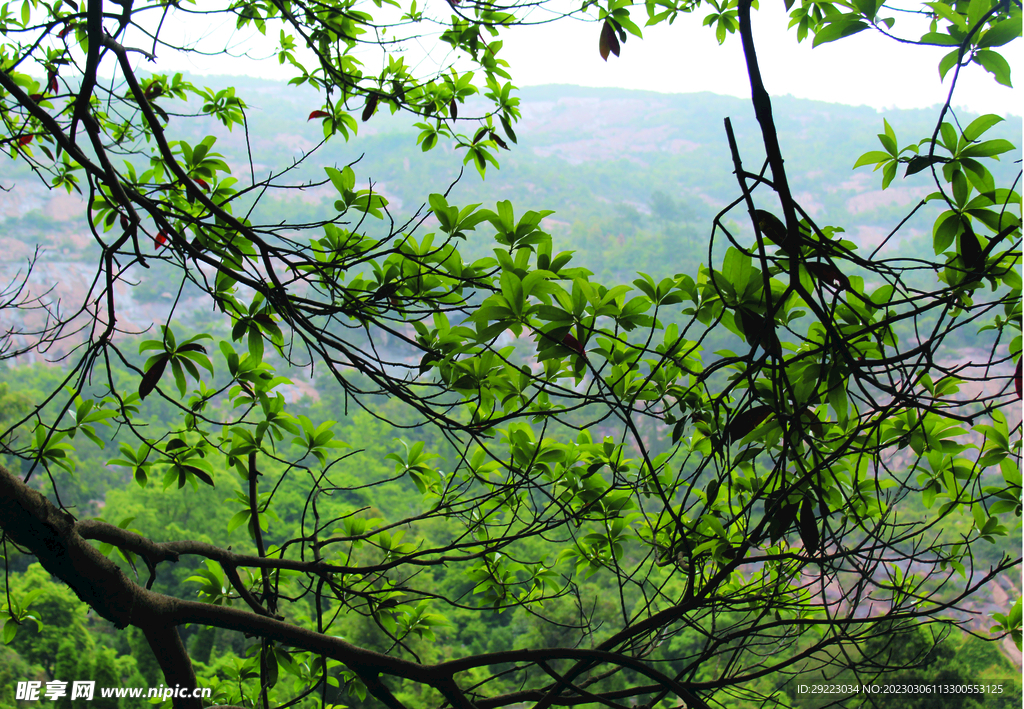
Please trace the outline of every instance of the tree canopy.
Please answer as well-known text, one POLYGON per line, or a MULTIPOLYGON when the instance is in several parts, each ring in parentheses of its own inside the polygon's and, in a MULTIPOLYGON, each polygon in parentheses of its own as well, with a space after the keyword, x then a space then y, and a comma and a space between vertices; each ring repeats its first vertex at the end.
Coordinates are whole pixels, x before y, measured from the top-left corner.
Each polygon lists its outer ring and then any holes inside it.
MULTIPOLYGON (((901 8, 879 2, 786 0, 795 41, 834 42, 866 30, 947 51, 938 68, 950 88, 929 136, 898 136, 888 123, 854 168, 874 167, 883 187, 910 178, 933 187, 888 233, 886 244, 902 239, 910 217, 930 220, 935 254, 925 258, 858 248, 838 224, 819 224, 791 193, 751 23, 752 0, 492 4, 463 0, 421 7, 413 0, 191 3, 23 0, 0 10, 0 144, 50 189, 82 194, 99 256, 90 290, 81 303, 57 303, 17 279, 4 290, 3 309, 34 314, 3 339, 3 356, 60 351, 60 381, 38 401, 19 400, 1 415, 0 521, 5 555, 27 552, 114 627, 145 636, 168 686, 219 683, 216 702, 264 707, 373 701, 392 709, 658 705, 785 704, 789 677, 844 672, 864 683, 921 658, 879 660, 879 648, 902 636, 926 647, 959 621, 955 613, 971 595, 1022 559, 986 550, 1021 526, 1021 373, 1020 178, 997 184, 990 161, 1020 156, 1014 144, 986 135, 1003 117, 962 118, 951 108, 962 68, 974 62, 1008 86, 1010 67, 998 51, 1022 34, 1019 1, 942 0, 901 8), (593 19, 595 48, 607 62, 629 49, 650 24, 702 22, 746 62, 764 152, 742 155, 727 117, 722 128, 736 179, 735 198, 708 225, 708 262, 695 273, 601 284, 544 230, 549 211, 526 211, 509 203, 452 205, 447 185, 425 186, 422 207, 401 218, 358 164, 324 165, 315 185, 292 177, 319 157, 316 145, 292 165, 264 175, 246 155, 226 156, 195 127, 211 117, 250 140, 247 98, 230 86, 210 88, 158 71, 167 51, 228 52, 206 42, 176 47, 176 27, 227 21, 267 36, 278 62, 323 99, 307 118, 322 123, 324 141, 345 141, 385 111, 411 116, 424 152, 443 145, 484 176, 515 143, 519 106, 500 38, 508 26, 573 17, 593 19), (61 501, 61 470, 83 479, 123 470, 141 487, 137 515, 151 511, 153 488, 169 488, 199 516, 230 497, 227 529, 133 531, 133 519, 89 518, 61 501), (162 324, 143 334, 121 327, 118 288, 144 281, 155 267, 172 267, 180 286, 162 324), (328 372, 352 426, 313 418, 285 401, 283 371, 328 372), (313 222, 255 219, 260 201, 312 186, 336 190, 335 214, 313 222), (186 648, 184 626, 235 631, 255 639, 232 669, 208 667, 210 638, 186 648), (196 332, 174 321, 185 290, 201 293, 218 324, 196 332), (458 615, 462 649, 438 651, 431 642, 458 615), (985 359, 959 360, 948 344, 962 335, 981 344, 985 359), (170 590, 157 584, 191 558, 204 562, 170 590), (492 257, 465 258, 468 239, 493 239, 492 257), (107 446, 107 463, 84 463, 84 448, 107 446), (409 60, 413 43, 429 44, 434 62, 409 60), (391 434, 402 442, 386 452, 375 436, 391 434), (709 352, 710 334, 722 332, 728 345, 709 352), (513 616, 529 631, 499 634, 513 616), (900 34, 922 16, 926 32, 900 34)), ((32 630, 32 599, 6 598, 5 642, 32 630)), ((1021 638, 1020 599, 993 616, 994 633, 1021 638)), ((37 649, 60 663, 59 637, 37 649)))

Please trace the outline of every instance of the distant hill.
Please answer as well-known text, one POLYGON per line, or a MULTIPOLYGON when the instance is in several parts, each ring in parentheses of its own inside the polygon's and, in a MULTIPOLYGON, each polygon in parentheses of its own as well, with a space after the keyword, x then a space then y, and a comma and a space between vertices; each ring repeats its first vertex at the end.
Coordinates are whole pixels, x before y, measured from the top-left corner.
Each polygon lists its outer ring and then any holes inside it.
MULTIPOLYGON (((528 209, 555 209, 545 226, 556 236, 556 248, 577 250, 577 261, 605 278, 623 278, 636 269, 658 274, 689 272, 708 260, 707 243, 713 215, 739 196, 723 126, 724 117, 732 118, 746 170, 759 171, 765 155, 749 101, 705 93, 678 95, 616 89, 548 86, 520 90, 523 119, 516 127, 520 143, 500 155, 501 170, 490 170, 484 182, 469 165, 448 199, 457 204, 511 200, 519 213, 528 209)), ((866 168, 850 169, 861 153, 877 149, 883 115, 874 110, 777 96, 772 103, 792 190, 802 206, 822 224, 842 226, 853 240, 865 246, 877 244, 914 202, 931 191, 928 172, 896 180, 887 191, 880 190, 880 176, 866 168)), ((175 106, 168 101, 170 138, 196 141, 208 133, 219 136, 214 150, 224 153, 243 185, 252 173, 259 179, 288 167, 323 140, 321 124, 306 118, 321 102, 310 89, 245 77, 186 77, 198 85, 233 86, 248 103, 249 143, 239 128, 231 132, 216 122, 174 118, 175 106)), ((445 192, 459 178, 462 156, 444 144, 425 154, 416 146, 414 120, 380 110, 351 141, 331 140, 314 157, 275 181, 287 186, 324 178, 322 165, 357 163, 359 180, 372 179, 399 217, 413 213, 431 192, 445 192)), ((6 163, 0 196, 0 246, 7 257, 0 273, 9 279, 37 244, 44 246, 43 260, 57 262, 38 273, 44 280, 65 261, 94 260, 93 241, 83 217, 83 201, 76 195, 50 192, 19 164, 6 163)), ((255 222, 313 221, 333 213, 334 190, 328 187, 270 192, 252 214, 255 222)), ((936 110, 895 110, 884 113, 903 144, 933 133, 936 110)), ((139 274, 143 282, 126 297, 158 301, 175 286, 157 269, 139 274)), ((901 232, 900 248, 930 249, 930 221, 925 213, 901 232)), ((1014 116, 991 131, 1019 144, 1022 120, 1014 116)), ((730 213, 737 233, 749 235, 748 221, 741 207, 730 213)), ((465 246, 470 255, 488 254, 494 245, 481 238, 465 246)), ((762 207, 773 208, 774 197, 762 188, 755 195, 762 207)), ((1020 168, 1006 160, 997 166, 1008 176, 1020 168)), ((139 309, 140 320, 150 317, 149 310, 139 309)), ((973 116, 955 116, 965 126, 973 116)))
MULTIPOLYGON (((525 207, 555 209, 561 221, 603 212, 600 205, 633 204, 642 215, 650 212, 652 193, 661 192, 701 213, 727 204, 738 194, 723 128, 723 118, 732 117, 747 170, 758 170, 764 157, 758 129, 748 101, 706 93, 675 95, 650 92, 564 86, 546 86, 521 89, 523 119, 516 128, 520 141, 511 153, 502 153, 502 170, 491 171, 485 184, 470 167, 455 191, 456 198, 488 202, 506 197, 525 207)), ((859 154, 879 147, 874 135, 882 130, 882 115, 871 108, 847 106, 776 96, 773 109, 794 192, 809 212, 833 224, 854 224, 866 241, 876 236, 870 227, 889 221, 893 207, 900 208, 928 190, 926 173, 897 182, 883 195, 871 170, 850 171, 859 154)), ((297 176, 320 179, 322 163, 346 163, 364 155, 357 172, 376 181, 403 207, 419 206, 430 191, 443 191, 457 177, 460 163, 444 145, 425 155, 415 146, 413 120, 381 111, 360 128, 360 136, 347 144, 337 139, 326 145, 311 165, 295 172, 297 176)), ((320 104, 312 90, 245 77, 187 77, 197 84, 234 85, 248 103, 252 155, 257 176, 287 166, 306 149, 314 147, 322 138, 319 122, 305 119, 320 104)), ((0 196, 0 219, 9 221, 5 236, 28 239, 50 229, 17 228, 11 217, 45 216, 50 200, 27 174, 15 192, 0 196)), ((229 132, 217 123, 172 120, 169 130, 173 138, 196 139, 209 132, 219 136, 217 149, 229 155, 241 180, 249 173, 242 131, 229 132)), ((884 114, 904 142, 932 134, 936 110, 894 110, 884 114)), ((1021 119, 1012 117, 998 132, 1014 141, 1021 135, 1021 119)), ((58 222, 74 208, 63 201, 55 207, 58 222)), ((303 195, 303 203, 314 201, 311 195, 303 195)), ((959 115, 962 125, 973 117, 959 115)))

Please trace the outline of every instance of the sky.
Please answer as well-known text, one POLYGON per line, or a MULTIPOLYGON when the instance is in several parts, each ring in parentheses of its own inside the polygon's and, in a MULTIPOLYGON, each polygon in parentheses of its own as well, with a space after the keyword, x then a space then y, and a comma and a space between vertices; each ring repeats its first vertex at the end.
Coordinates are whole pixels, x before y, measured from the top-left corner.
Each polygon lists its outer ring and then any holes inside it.
MULTIPOLYGON (((618 58, 610 56, 606 63, 598 55, 599 25, 576 22, 517 30, 506 44, 506 56, 520 85, 559 83, 643 89, 671 93, 706 91, 745 98, 751 95, 738 34, 729 36, 721 47, 710 28, 701 26, 693 17, 681 17, 674 25, 646 28, 643 41, 630 37, 618 58)), ((781 2, 762 2, 762 9, 752 13, 753 33, 763 80, 769 93, 853 105, 866 105, 876 108, 925 108, 944 102, 951 82, 940 83, 937 65, 947 49, 900 44, 872 30, 812 49, 810 39, 798 44, 781 2)), ((958 82, 953 106, 969 106, 975 112, 1007 112, 1021 115, 1024 99, 1020 92, 997 84, 991 75, 972 65, 958 82)), ((1013 79, 1024 82, 1024 42, 1017 40, 1000 51, 1010 63, 1013 79)), ((906 24, 910 35, 909 22, 898 18, 895 30, 906 24)))
MULTIPOLYGON (((602 61, 598 50, 600 23, 571 20, 506 30, 502 55, 510 64, 514 83, 519 86, 558 84, 639 89, 670 93, 709 92, 747 98, 750 91, 738 35, 730 35, 723 46, 718 45, 712 28, 701 26, 702 13, 680 16, 674 25, 645 28, 643 40, 631 36, 622 47, 621 56, 602 61)), ((932 107, 945 101, 952 72, 942 84, 936 67, 947 49, 900 44, 872 30, 812 49, 809 39, 798 45, 781 2, 769 0, 753 16, 753 30, 764 82, 769 93, 853 105, 867 105, 876 109, 932 107)), ((962 71, 952 105, 978 113, 994 112, 1021 115, 1024 104, 1022 92, 997 84, 992 76, 973 64, 962 71)), ((164 53, 160 58, 161 71, 184 70, 201 74, 246 74, 269 78, 289 79, 291 74, 273 59, 256 64, 243 60, 172 57, 164 53)), ((251 40, 230 35, 233 26, 212 27, 201 23, 183 31, 188 39, 197 39, 200 31, 207 41, 234 44, 236 48, 254 46, 251 40)), ((1018 40, 999 49, 1011 65, 1013 77, 1019 84, 1024 78, 1024 41, 1018 40)), ((900 14, 894 31, 917 37, 922 31, 900 14)), ((410 61, 424 53, 430 42, 409 45, 410 61)))

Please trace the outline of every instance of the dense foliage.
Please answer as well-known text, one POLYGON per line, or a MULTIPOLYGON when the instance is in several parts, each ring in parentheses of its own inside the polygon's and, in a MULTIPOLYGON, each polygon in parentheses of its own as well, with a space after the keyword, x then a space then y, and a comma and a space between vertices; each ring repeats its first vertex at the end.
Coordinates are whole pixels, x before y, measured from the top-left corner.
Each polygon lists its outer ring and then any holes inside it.
MULTIPOLYGON (((320 154, 316 145, 296 164, 261 178, 251 157, 241 170, 189 126, 211 117, 254 141, 244 96, 165 74, 140 75, 136 59, 168 49, 173 23, 223 17, 277 39, 276 58, 319 95, 324 140, 346 140, 385 110, 413 115, 422 151, 448 144, 482 176, 518 138, 519 102, 500 52, 502 28, 528 20, 532 5, 450 2, 444 14, 397 2, 235 2, 220 6, 43 2, 24 0, 0 11, 0 141, 51 188, 84 194, 98 258, 92 288, 80 304, 58 304, 17 281, 5 291, 4 308, 36 314, 5 339, 4 356, 64 348, 63 368, 37 370, 4 392, 0 518, 9 573, 4 639, 23 661, 56 678, 60 672, 215 687, 217 703, 272 706, 354 703, 487 709, 507 705, 751 704, 806 705, 794 677, 849 677, 861 683, 907 668, 929 682, 1002 671, 990 647, 959 637, 960 665, 936 642, 965 620, 956 611, 1021 558, 997 542, 1020 532, 1020 421, 1005 412, 1021 395, 1020 175, 989 167, 1018 149, 993 134, 999 115, 962 121, 950 108, 962 65, 977 63, 1008 85, 1010 72, 998 49, 1020 35, 1021 5, 978 0, 921 5, 931 24, 915 42, 950 47, 939 68, 952 87, 929 136, 899 137, 888 123, 855 167, 875 166, 885 188, 899 175, 929 180, 934 190, 893 223, 886 244, 915 216, 932 222, 932 254, 865 254, 837 225, 818 224, 792 194, 750 24, 751 3, 589 3, 564 13, 592 16, 599 52, 610 62, 646 24, 704 19, 722 41, 735 32, 748 66, 763 155, 723 131, 736 184, 731 202, 709 220, 708 262, 693 273, 636 275, 629 284, 600 282, 544 229, 549 212, 459 203, 443 184, 429 189, 421 210, 403 215, 351 165, 324 165, 315 186, 296 178, 320 154), (153 271, 177 285, 163 324, 145 335, 119 327, 119 288, 153 271), (309 186, 334 191, 334 214, 284 220, 267 202, 309 186), (405 41, 440 27, 436 40, 455 62, 426 74, 400 52, 405 41), (314 370, 321 400, 287 404, 283 371, 314 370), (187 296, 220 314, 197 331, 174 320, 187 296), (953 344, 984 342, 985 360, 957 361, 953 344), (489 254, 463 246, 475 234, 494 240, 489 254), (91 515, 92 490, 104 494, 102 518, 91 515), (108 622, 84 621, 79 600, 108 622), (124 470, 137 486, 111 490, 124 470)), ((897 10, 876 2, 787 2, 798 38, 825 44, 865 30, 898 32, 897 10)), ((1021 603, 993 615, 994 632, 1021 640, 1021 603)), ((679 215, 664 194, 651 205, 667 221, 679 215)))

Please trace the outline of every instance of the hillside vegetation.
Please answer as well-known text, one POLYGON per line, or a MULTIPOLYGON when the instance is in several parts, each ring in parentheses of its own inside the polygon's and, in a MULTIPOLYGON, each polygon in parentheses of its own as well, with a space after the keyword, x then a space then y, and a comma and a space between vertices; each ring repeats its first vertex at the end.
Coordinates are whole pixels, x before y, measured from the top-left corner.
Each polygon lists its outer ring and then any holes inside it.
MULTIPOLYGON (((637 270, 657 277, 696 272, 699 264, 720 260, 725 244, 708 254, 711 218, 733 198, 736 187, 721 121, 729 115, 748 163, 758 154, 759 134, 746 101, 707 94, 679 95, 550 86, 522 90, 520 141, 485 182, 471 169, 461 175, 449 148, 422 154, 414 142, 415 128, 397 117, 363 126, 357 139, 324 147, 317 163, 359 164, 359 172, 389 201, 394 222, 433 220, 420 204, 426 191, 450 191, 449 202, 461 204, 509 199, 520 209, 553 209, 543 224, 553 235, 556 251, 575 250, 575 263, 610 281, 629 279, 637 270)), ((775 114, 795 198, 815 217, 841 227, 862 252, 914 254, 931 250, 931 230, 923 216, 890 241, 884 228, 930 191, 926 174, 903 178, 883 193, 870 169, 850 170, 857 157, 870 148, 883 120, 874 110, 785 98, 775 100, 775 114)), ((23 628, 9 648, 0 648, 0 705, 11 706, 14 680, 62 678, 103 672, 125 685, 160 682, 158 667, 139 633, 115 634, 107 622, 86 614, 84 605, 17 554, 12 554, 11 588, 36 591, 44 626, 23 628)), ((380 402, 372 414, 353 408, 330 376, 288 366, 269 352, 266 357, 293 381, 285 390, 296 414, 335 422, 335 438, 355 444, 365 455, 340 462, 333 474, 342 488, 355 490, 373 480, 389 480, 374 499, 363 490, 341 493, 330 503, 340 516, 356 510, 370 523, 414 513, 417 490, 409 478, 391 480, 393 465, 387 456, 402 453, 401 439, 422 441, 449 466, 458 465, 445 441, 396 402, 380 402)), ((251 103, 247 117, 252 141, 213 122, 191 122, 179 139, 196 140, 210 132, 235 174, 285 172, 276 182, 295 187, 259 202, 252 216, 262 222, 312 222, 329 217, 337 194, 318 167, 292 164, 323 138, 319 123, 305 118, 315 106, 312 96, 271 82, 232 78, 251 103)), ((196 538, 242 550, 252 545, 235 497, 246 498, 233 476, 219 497, 136 485, 118 449, 115 430, 99 430, 106 450, 82 446, 71 453, 90 476, 54 475, 65 504, 150 536, 196 538)), ((76 303, 88 287, 97 250, 81 217, 84 204, 73 195, 45 191, 27 172, 6 172, 0 202, 7 279, 39 248, 31 288, 76 303)), ((522 608, 509 613, 454 613, 443 623, 427 624, 413 646, 428 659, 451 657, 464 647, 476 654, 511 646, 559 644, 560 638, 539 636, 556 632, 522 608)), ((157 261, 150 269, 132 268, 136 286, 118 285, 120 326, 150 332, 176 297, 175 320, 225 336, 222 326, 175 270, 157 261)), ((985 707, 1017 706, 1020 655, 1009 641, 999 648, 967 635, 955 635, 934 651, 906 681, 1006 681, 1007 695, 986 698, 985 707)), ((59 355, 76 345, 74 337, 43 354, 27 355, 0 371, 0 420, 13 421, 61 381, 59 355)), ((228 685, 245 681, 254 644, 238 633, 192 627, 182 632, 201 675, 228 685)), ((226 583, 215 565, 183 561, 156 581, 156 589, 175 596, 196 596, 226 583)), ((270 540, 291 538, 304 512, 301 486, 289 478, 278 490, 270 540)), ((1019 578, 1003 577, 975 597, 963 613, 991 613, 1020 591, 1019 578)), ((596 617, 615 612, 607 577, 583 581, 577 603, 594 604, 596 617)), ((470 594, 474 583, 439 566, 425 573, 440 595, 460 599, 470 594)), ((897 134, 926 134, 935 119, 930 111, 889 111, 886 116, 897 134)), ((176 411, 162 401, 150 399, 136 418, 155 435, 173 428, 176 411)), ((345 636, 361 645, 386 651, 388 642, 369 617, 353 617, 345 636)), ((407 530, 408 538, 442 541, 456 535, 455 525, 432 519, 407 530)), ((565 622, 565 643, 579 642, 571 598, 562 597, 546 613, 565 622)), ((1020 527, 991 548, 990 561, 1021 545, 1020 527)), ((737 345, 740 340, 722 330, 709 335, 706 351, 737 345)), ((947 356, 956 358, 982 349, 989 340, 960 340, 947 356)), ((794 693, 792 682, 787 690, 792 707, 818 707, 818 698, 794 693)), ((427 706, 411 684, 395 690, 409 706, 427 706)), ((493 244, 470 238, 465 258, 487 255, 493 244)), ((999 126, 1000 135, 1020 136, 1018 118, 999 126)), ((302 459, 303 451, 282 445, 281 460, 302 459)), ((672 638, 673 652, 696 640, 682 633, 672 638)), ((365 692, 343 698, 350 706, 366 705, 365 692)), ((32 319, 32 311, 5 311, 2 317, 32 319)), ((138 570, 138 560, 123 554, 122 566, 138 570)), ((120 367, 125 386, 131 389, 134 373, 120 367)), ((751 236, 750 225, 735 224, 737 234, 751 236)), ((970 528, 944 530, 951 539, 970 528)), ((1019 412, 1010 412, 1010 428, 1019 423, 1019 412)), ((775 692, 766 678, 760 690, 775 692)), ((716 668, 701 670, 710 680, 716 668)), ((396 344, 395 357, 408 355, 396 344)), ((281 474, 283 462, 267 475, 281 474)))

